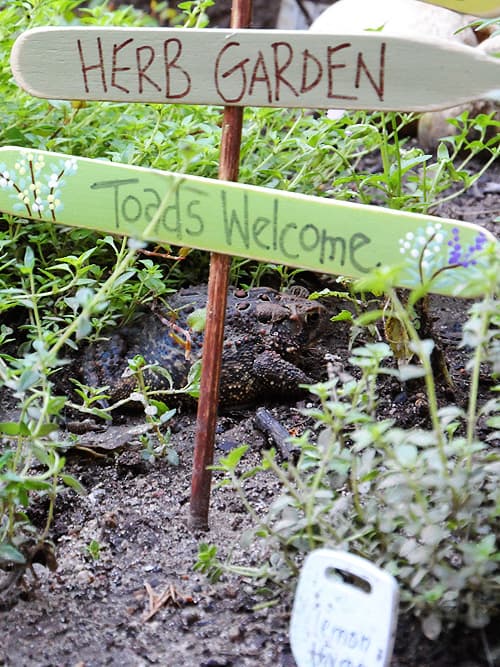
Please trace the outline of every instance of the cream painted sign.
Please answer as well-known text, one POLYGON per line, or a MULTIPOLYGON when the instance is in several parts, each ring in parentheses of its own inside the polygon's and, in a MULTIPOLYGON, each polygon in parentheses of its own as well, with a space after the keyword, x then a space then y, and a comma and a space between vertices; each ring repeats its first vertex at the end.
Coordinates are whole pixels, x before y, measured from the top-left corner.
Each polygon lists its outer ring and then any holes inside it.
POLYGON ((0 148, 0 211, 27 218, 195 248, 309 269, 313 271, 359 277, 382 265, 398 268, 397 285, 412 288, 424 283, 434 292, 468 297, 477 295, 482 274, 491 260, 491 246, 496 242, 490 233, 474 225, 456 221, 229 182, 15 147, 0 148))
POLYGON ((363 34, 316 34, 302 31, 162 29, 147 28, 45 27, 26 31, 16 40, 11 57, 12 70, 17 83, 35 96, 56 99, 106 100, 115 101, 283 107, 406 110, 425 110, 441 108, 480 98, 500 96, 500 61, 470 47, 446 41, 407 39, 375 32, 363 34))

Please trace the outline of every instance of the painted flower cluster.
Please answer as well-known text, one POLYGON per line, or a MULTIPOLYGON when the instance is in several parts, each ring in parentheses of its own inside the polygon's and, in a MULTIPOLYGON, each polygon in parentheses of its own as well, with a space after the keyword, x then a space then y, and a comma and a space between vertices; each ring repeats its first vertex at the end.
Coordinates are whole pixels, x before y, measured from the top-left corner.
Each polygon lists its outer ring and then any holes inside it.
POLYGON ((16 201, 12 209, 31 218, 50 219, 55 222, 57 211, 62 209, 61 191, 66 182, 65 178, 77 172, 77 161, 74 157, 62 158, 47 163, 43 154, 27 151, 22 153, 11 170, 4 164, 0 164, 0 187, 11 191, 9 196, 16 201))
POLYGON ((471 280, 472 274, 477 270, 482 271, 485 267, 487 261, 483 252, 488 244, 488 236, 480 230, 471 238, 471 230, 465 227, 453 227, 449 229, 445 229, 442 224, 432 222, 414 232, 410 231, 399 241, 400 251, 404 258, 405 277, 403 281, 404 286, 414 287, 418 284, 432 284, 433 289, 452 293, 458 291, 471 280))
POLYGON ((456 227, 452 229, 452 239, 446 244, 450 247, 449 261, 448 259, 450 265, 459 265, 465 268, 469 266, 475 266, 477 262, 476 256, 482 251, 487 243, 487 236, 482 232, 478 232, 473 243, 465 247, 463 247, 460 241, 460 230, 456 227))

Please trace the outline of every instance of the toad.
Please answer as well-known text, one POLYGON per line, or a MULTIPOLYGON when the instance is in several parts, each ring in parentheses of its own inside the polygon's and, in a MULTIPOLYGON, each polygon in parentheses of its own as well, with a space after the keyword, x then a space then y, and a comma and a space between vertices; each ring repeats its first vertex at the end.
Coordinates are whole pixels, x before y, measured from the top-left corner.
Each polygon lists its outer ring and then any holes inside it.
MULTIPOLYGON (((299 393, 299 384, 313 381, 302 367, 307 351, 320 334, 327 320, 326 309, 317 302, 309 300, 297 292, 281 293, 265 286, 246 290, 231 287, 228 292, 220 390, 221 405, 243 404, 279 396, 283 397, 299 393)), ((134 323, 112 333, 105 340, 89 345, 83 353, 81 372, 84 382, 91 386, 108 386, 109 399, 113 402, 128 397, 136 388, 136 379, 127 372, 127 360, 141 354, 147 363, 165 368, 170 373, 174 389, 184 386, 191 366, 202 354, 203 332, 192 328, 190 316, 205 307, 207 299, 207 285, 182 289, 168 298, 168 308, 145 313, 134 323)), ((161 372, 145 370, 145 379, 150 389, 164 389, 169 387, 169 380, 161 372)))

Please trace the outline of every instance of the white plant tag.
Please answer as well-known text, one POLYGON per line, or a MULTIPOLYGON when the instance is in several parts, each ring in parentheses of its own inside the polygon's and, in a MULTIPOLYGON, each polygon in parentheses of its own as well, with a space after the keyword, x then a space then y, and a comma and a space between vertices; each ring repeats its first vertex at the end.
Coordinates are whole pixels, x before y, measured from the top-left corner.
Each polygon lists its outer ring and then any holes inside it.
POLYGON ((388 667, 391 658, 396 626, 399 596, 398 585, 394 577, 363 558, 348 553, 319 548, 308 556, 302 568, 295 596, 290 629, 290 636, 292 651, 298 667, 388 667))

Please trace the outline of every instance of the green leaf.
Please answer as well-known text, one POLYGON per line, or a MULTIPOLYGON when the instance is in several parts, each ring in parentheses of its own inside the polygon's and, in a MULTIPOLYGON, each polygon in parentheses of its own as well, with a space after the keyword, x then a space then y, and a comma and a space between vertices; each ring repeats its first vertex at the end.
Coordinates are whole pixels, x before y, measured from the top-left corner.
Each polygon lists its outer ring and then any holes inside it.
POLYGON ((71 475, 67 474, 60 474, 60 478, 63 483, 67 486, 71 488, 81 495, 86 495, 86 489, 76 478, 71 475))
POLYGON ((335 316, 331 318, 332 323, 333 322, 338 321, 348 321, 352 322, 353 320, 353 316, 351 312, 347 310, 344 309, 335 316))
POLYGON ((32 272, 35 264, 35 258, 33 250, 31 246, 27 246, 25 251, 24 260, 23 266, 25 267, 27 271, 32 272))
POLYGON ((0 561, 11 563, 15 563, 22 564, 26 563, 26 559, 22 553, 10 544, 6 543, 0 543, 0 561))
POLYGON ((41 424, 40 426, 37 430, 37 434, 40 438, 41 437, 45 436, 57 430, 58 428, 59 427, 55 424, 51 423, 41 424))
POLYGON ((376 309, 374 310, 368 311, 359 316, 354 319, 354 324, 361 326, 366 326, 375 322, 382 318, 385 311, 376 309))
POLYGON ((219 465, 220 467, 229 471, 234 471, 249 448, 249 445, 243 445, 233 449, 226 457, 222 457, 219 461, 219 465))
POLYGON ((4 133, 4 140, 5 144, 21 145, 25 147, 28 147, 32 145, 32 143, 25 134, 24 134, 16 127, 7 129, 4 133))
POLYGON ((0 422, 0 433, 9 436, 16 436, 20 435, 25 437, 29 436, 30 432, 27 426, 24 422, 0 422))
POLYGON ((432 640, 436 640, 440 634, 442 629, 442 621, 441 617, 434 613, 432 613, 422 619, 422 630, 424 634, 428 639, 432 640))
POLYGON ((23 372, 19 381, 19 390, 24 392, 35 384, 40 378, 40 373, 29 369, 23 372))
POLYGON ((195 310, 187 317, 187 321, 188 325, 193 331, 200 332, 204 331, 206 324, 206 315, 207 311, 206 308, 200 308, 195 310))
POLYGON ((178 466, 180 462, 179 456, 177 452, 172 448, 169 448, 167 452, 167 456, 166 457, 169 464, 174 466, 178 466))
POLYGON ((26 478, 23 482, 23 486, 25 490, 32 491, 43 491, 52 489, 52 485, 49 481, 26 478))

